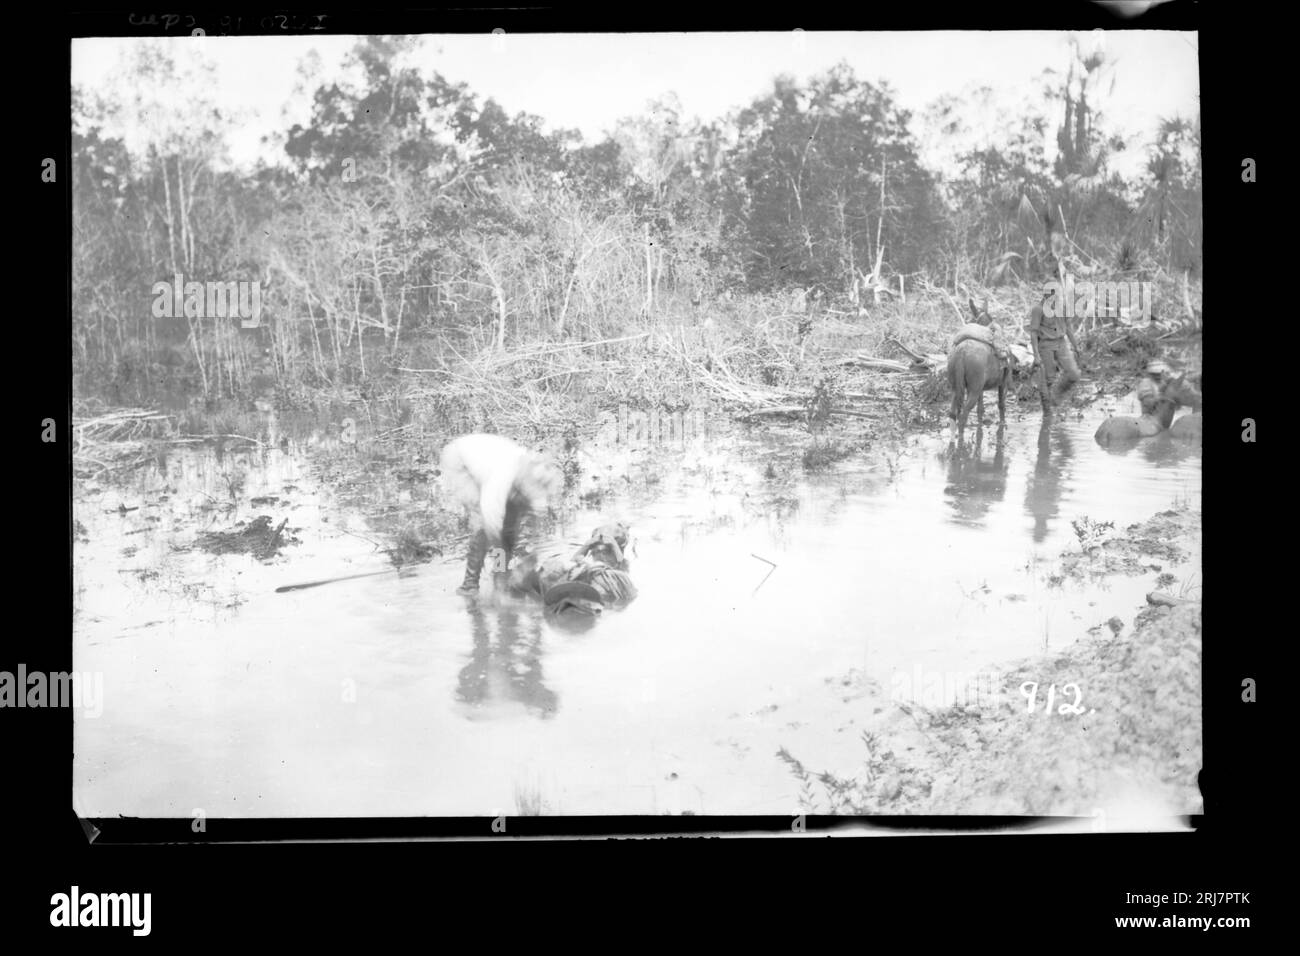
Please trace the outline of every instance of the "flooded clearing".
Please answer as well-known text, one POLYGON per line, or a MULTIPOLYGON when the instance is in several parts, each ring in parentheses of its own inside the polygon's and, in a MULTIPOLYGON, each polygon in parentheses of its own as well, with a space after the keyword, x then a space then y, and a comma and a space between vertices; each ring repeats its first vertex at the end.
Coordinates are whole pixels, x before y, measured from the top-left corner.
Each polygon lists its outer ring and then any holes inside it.
MULTIPOLYGON (((433 470, 439 442, 377 445, 385 430, 262 416, 260 442, 176 446, 120 481, 83 480, 74 497, 75 669, 104 673, 103 714, 75 719, 75 793, 82 816, 328 816, 554 814, 790 814, 801 809, 801 786, 781 750, 811 770, 851 779, 865 763, 863 729, 887 735, 897 714, 958 704, 964 684, 1053 660, 1091 632, 1128 638, 1152 590, 1199 598, 1201 450, 1160 435, 1123 452, 1092 440, 1103 413, 1093 408, 1043 426, 1037 413, 1011 412, 1000 447, 994 429, 982 429, 977 445, 958 452, 945 431, 878 441, 813 474, 803 468, 807 433, 717 420, 689 439, 618 441, 616 416, 579 444, 576 488, 557 517, 557 537, 575 544, 610 517, 630 524, 637 600, 579 633, 554 628, 536 604, 484 590, 476 600, 455 594, 464 566, 463 532, 430 561, 395 569, 390 553, 397 530, 442 509, 433 470), (1178 545, 1123 569, 1081 560, 1109 535, 1170 510, 1196 518, 1178 545), (354 578, 282 594, 276 588, 357 574, 354 578)), ((1024 707, 1017 677, 1004 707, 1024 707)), ((1176 812, 1194 812, 1198 798, 1188 793, 1176 812)))

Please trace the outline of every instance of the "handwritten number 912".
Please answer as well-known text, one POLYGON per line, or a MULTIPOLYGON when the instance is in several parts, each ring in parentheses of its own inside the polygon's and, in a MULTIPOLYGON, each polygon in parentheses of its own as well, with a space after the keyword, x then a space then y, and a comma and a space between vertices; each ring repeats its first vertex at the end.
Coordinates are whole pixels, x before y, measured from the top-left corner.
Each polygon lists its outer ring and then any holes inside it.
MULTIPOLYGON (((1062 695, 1073 694, 1074 700, 1069 703, 1062 703, 1057 709, 1057 713, 1063 715, 1080 714, 1084 713, 1084 709, 1081 705, 1081 690, 1075 682, 1065 684, 1062 688, 1062 695)), ((1039 683, 1035 681, 1026 681, 1020 685, 1020 690, 1027 700, 1026 713, 1034 713, 1039 683)), ((1053 682, 1048 689, 1046 703, 1043 714, 1051 713, 1056 698, 1056 686, 1053 682)))

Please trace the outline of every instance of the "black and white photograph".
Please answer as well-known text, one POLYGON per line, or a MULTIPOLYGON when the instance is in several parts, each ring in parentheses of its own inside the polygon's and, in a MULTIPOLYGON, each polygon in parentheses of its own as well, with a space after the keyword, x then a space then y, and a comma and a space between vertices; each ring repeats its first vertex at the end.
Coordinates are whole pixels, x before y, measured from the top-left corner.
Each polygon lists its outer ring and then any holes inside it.
POLYGON ((381 818, 553 818, 689 817, 854 818, 1070 818, 1078 831, 1186 830, 1204 810, 1202 648, 1203 213, 1200 34, 1182 30, 976 30, 329 34, 307 22, 269 36, 229 15, 229 32, 173 28, 162 36, 81 36, 71 39, 72 665, 84 698, 73 713, 72 803, 79 818, 214 820, 381 818))

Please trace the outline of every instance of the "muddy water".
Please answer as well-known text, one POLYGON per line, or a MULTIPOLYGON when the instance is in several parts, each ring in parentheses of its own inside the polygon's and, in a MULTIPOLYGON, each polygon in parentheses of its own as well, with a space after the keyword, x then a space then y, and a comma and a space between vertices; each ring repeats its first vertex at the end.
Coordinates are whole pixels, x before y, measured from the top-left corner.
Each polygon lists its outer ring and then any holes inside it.
MULTIPOLYGON (((75 796, 83 814, 269 816, 797 812, 798 786, 775 752, 784 746, 812 769, 849 774, 864 757, 855 727, 929 674, 968 674, 1051 652, 1118 614, 1127 628, 1157 574, 1086 581, 1052 579, 1061 551, 1079 546, 1072 520, 1112 521, 1118 529, 1182 502, 1200 508, 1201 455, 1162 437, 1120 454, 1095 446, 1097 414, 1043 428, 1034 414, 1008 424, 1001 447, 987 430, 978 449, 955 454, 946 435, 924 436, 805 475, 799 460, 807 435, 723 431, 659 445, 596 439, 584 457, 583 485, 606 487, 601 506, 566 515, 558 533, 574 542, 610 514, 632 523, 638 601, 581 634, 555 630, 528 604, 484 592, 476 602, 455 595, 463 566, 455 553, 409 570, 276 595, 277 586, 390 568, 376 516, 426 511, 437 492, 421 480, 377 482, 360 494, 332 479, 365 450, 332 443, 324 429, 248 452, 182 448, 120 485, 90 483, 78 490, 73 513, 86 531, 75 545, 75 669, 103 672, 103 713, 76 716, 75 796), (300 541, 275 559, 209 554, 192 546, 201 530, 223 530, 259 514, 288 518, 300 541)), ((1199 586, 1200 554, 1172 571, 1184 588, 1199 586)))

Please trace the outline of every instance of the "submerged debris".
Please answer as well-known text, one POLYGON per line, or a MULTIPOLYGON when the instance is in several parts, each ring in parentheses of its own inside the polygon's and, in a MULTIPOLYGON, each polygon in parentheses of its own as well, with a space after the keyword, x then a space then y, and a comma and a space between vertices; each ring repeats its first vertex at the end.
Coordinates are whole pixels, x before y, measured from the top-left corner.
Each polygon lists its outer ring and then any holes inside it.
POLYGON ((287 518, 272 528, 272 517, 261 515, 238 530, 226 532, 203 532, 196 541, 196 546, 207 552, 215 554, 227 554, 246 553, 264 559, 275 556, 284 545, 302 543, 290 530, 286 530, 287 518))
POLYGON ((1080 579, 1108 573, 1141 574, 1152 570, 1166 574, 1165 564, 1177 565, 1187 560, 1187 552, 1175 542, 1199 537, 1200 513, 1189 510, 1170 510, 1156 515, 1147 521, 1129 526, 1122 534, 1113 534, 1104 540, 1099 540, 1099 535, 1111 532, 1110 523, 1097 524, 1084 517, 1074 525, 1083 547, 1082 552, 1068 552, 1062 555, 1061 572, 1050 580, 1056 585, 1068 578, 1080 579))
POLYGON ((861 447, 852 443, 832 439, 827 441, 814 440, 802 453, 802 463, 805 471, 813 472, 822 470, 834 463, 853 456, 861 447))

